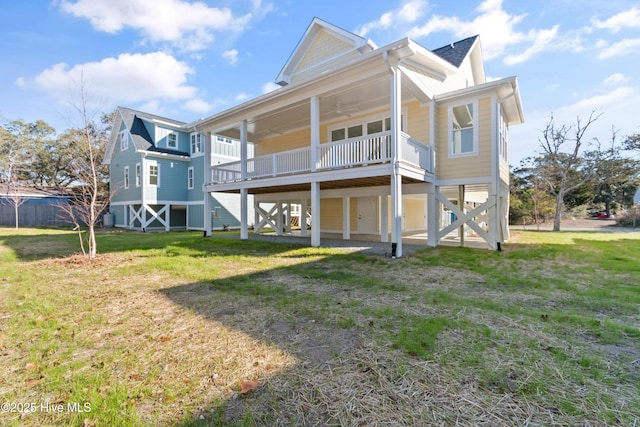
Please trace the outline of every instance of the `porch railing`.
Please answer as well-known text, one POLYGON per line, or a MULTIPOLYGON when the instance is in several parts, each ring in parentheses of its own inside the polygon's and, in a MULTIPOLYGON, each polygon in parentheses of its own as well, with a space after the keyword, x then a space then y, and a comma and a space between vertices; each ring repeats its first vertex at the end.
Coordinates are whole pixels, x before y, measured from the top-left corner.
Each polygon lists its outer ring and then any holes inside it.
MULTIPOLYGON (((391 160, 391 132, 382 132, 375 134, 322 144, 319 146, 317 170, 334 169, 383 163, 391 160)), ((246 179, 254 179, 313 171, 311 160, 311 146, 298 149, 286 151, 269 155, 254 157, 246 160, 246 179)), ((429 171, 433 171, 433 155, 431 147, 423 144, 403 132, 401 135, 399 156, 401 160, 429 171)), ((226 183, 242 180, 241 160, 212 166, 211 171, 211 178, 213 183, 226 183)))

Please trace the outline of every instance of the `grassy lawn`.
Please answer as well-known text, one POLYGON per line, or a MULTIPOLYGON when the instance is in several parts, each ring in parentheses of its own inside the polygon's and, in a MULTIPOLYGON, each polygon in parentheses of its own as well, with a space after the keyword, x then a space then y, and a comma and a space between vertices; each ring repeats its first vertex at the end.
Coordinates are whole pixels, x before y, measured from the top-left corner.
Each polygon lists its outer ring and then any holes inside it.
POLYGON ((207 239, 195 232, 145 234, 125 232, 99 233, 99 256, 93 263, 77 255, 77 234, 63 230, 0 229, 0 404, 0 425, 17 426, 68 425, 72 426, 329 425, 640 425, 640 233, 550 232, 517 232, 502 253, 449 247, 426 249, 397 260, 346 252, 340 249, 312 248, 217 236, 207 239))

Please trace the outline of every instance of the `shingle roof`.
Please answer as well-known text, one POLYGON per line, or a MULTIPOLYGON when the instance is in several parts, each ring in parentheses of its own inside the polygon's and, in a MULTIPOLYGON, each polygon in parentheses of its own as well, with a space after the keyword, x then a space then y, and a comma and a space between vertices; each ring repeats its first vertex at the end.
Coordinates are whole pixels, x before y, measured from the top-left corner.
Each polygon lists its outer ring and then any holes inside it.
POLYGON ((162 153, 188 155, 189 153, 176 150, 166 149, 156 147, 154 142, 143 122, 143 118, 150 121, 159 120, 168 123, 176 127, 182 127, 185 123, 171 119, 122 107, 118 107, 129 130, 135 146, 137 150, 152 151, 162 153))
POLYGON ((433 50, 431 51, 455 66, 459 67, 476 41, 479 36, 476 35, 433 50))

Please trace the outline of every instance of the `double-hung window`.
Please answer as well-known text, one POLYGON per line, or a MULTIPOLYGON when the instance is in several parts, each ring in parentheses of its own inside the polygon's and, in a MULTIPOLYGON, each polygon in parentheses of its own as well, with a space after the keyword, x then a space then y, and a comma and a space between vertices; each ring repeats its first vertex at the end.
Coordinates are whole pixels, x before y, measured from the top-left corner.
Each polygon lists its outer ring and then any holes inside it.
POLYGON ((187 171, 187 177, 188 185, 188 189, 193 189, 194 187, 194 167, 189 167, 187 171))
POLYGON ((177 134, 172 132, 170 133, 168 133, 166 139, 168 148, 177 149, 177 134))
POLYGON ((140 187, 141 185, 141 163, 136 163, 135 168, 135 183, 136 187, 140 187))
POLYGON ((150 164, 149 167, 149 185, 152 186, 159 186, 159 165, 155 164, 150 164))
POLYGON ((130 180, 129 171, 129 166, 125 166, 124 169, 124 188, 127 189, 129 188, 129 178, 130 180))
POLYGON ((128 144, 129 140, 128 136, 128 132, 126 130, 119 133, 120 145, 121 152, 122 151, 124 151, 128 149, 128 144))
POLYGON ((192 133, 191 136, 191 154, 197 154, 202 152, 201 135, 202 134, 196 133, 192 133))
POLYGON ((449 107, 450 137, 450 147, 449 154, 452 156, 458 156, 473 155, 478 153, 478 137, 477 114, 477 102, 470 102, 463 104, 449 107))

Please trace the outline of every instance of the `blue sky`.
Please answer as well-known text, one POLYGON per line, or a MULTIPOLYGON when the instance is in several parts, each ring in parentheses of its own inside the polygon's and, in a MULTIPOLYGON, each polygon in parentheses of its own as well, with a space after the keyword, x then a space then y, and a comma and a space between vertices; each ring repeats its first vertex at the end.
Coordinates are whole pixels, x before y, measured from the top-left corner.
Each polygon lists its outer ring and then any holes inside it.
POLYGON ((518 76, 526 123, 511 128, 511 163, 517 165, 520 159, 538 150, 538 139, 552 112, 558 123, 574 124, 578 116, 584 121, 594 109, 602 114, 587 136, 609 142, 612 128, 618 130, 618 140, 640 130, 640 4, 626 0, 438 0, 370 0, 366 1, 256 0, 198 1, 176 0, 34 0, 24 1, 0 0, 3 25, 0 29, 0 50, 4 62, 0 70, 0 121, 44 119, 59 131, 78 123, 72 105, 78 105, 82 80, 91 108, 107 112, 121 105, 188 122, 220 111, 267 92, 314 16, 366 37, 381 46, 407 36, 431 50, 472 35, 480 34, 488 79, 518 76))

